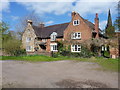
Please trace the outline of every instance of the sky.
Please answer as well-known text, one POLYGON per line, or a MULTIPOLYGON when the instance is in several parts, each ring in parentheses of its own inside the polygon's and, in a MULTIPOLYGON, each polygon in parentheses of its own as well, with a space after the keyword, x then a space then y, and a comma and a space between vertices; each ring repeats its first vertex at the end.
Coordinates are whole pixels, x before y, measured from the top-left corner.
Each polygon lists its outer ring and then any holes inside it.
POLYGON ((63 0, 11 0, 13 1, 7 0, 2 0, 2 2, 0 2, 0 16, 2 16, 2 18, 0 18, 0 20, 7 22, 10 26, 10 30, 14 30, 15 32, 15 26, 17 25, 21 18, 32 12, 33 12, 45 23, 45 27, 46 26, 63 23, 70 22, 71 20, 71 12, 74 11, 78 12, 83 18, 88 20, 94 23, 95 14, 98 13, 99 17, 99 23, 100 27, 102 30, 106 28, 105 27, 107 22, 108 15, 108 11, 109 9, 111 10, 112 22, 114 22, 117 16, 117 9, 116 11, 118 0, 65 0, 67 1, 63 0))

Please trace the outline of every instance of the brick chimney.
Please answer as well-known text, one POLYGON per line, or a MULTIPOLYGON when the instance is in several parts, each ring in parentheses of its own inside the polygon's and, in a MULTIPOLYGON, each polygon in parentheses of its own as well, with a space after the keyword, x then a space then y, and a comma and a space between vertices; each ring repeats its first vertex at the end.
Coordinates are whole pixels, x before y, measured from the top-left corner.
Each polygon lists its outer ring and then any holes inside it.
POLYGON ((96 13, 95 22, 95 31, 97 34, 96 33, 96 38, 99 38, 99 22, 98 13, 96 13))
POLYGON ((45 26, 43 22, 42 21, 39 25, 40 28, 43 28, 45 26))
POLYGON ((32 25, 32 20, 27 20, 27 23, 32 25))

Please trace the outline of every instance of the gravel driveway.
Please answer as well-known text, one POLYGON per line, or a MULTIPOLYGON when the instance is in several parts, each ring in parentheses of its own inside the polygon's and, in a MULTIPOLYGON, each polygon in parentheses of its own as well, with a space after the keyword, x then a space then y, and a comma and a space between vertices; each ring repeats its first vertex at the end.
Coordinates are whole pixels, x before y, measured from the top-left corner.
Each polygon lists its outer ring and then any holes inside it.
POLYGON ((118 88, 118 74, 117 72, 113 72, 103 71, 99 69, 102 68, 98 65, 94 63, 84 62, 76 61, 64 60, 66 61, 62 61, 44 62, 35 62, 17 61, 6 61, 0 62, 1 64, 2 62, 2 87, 7 88, 118 88))

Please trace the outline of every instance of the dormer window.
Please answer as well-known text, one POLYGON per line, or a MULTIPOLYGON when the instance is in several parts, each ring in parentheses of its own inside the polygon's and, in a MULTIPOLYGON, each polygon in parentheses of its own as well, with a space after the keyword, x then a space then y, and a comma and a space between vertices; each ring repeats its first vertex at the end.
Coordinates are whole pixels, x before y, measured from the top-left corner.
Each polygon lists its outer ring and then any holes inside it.
POLYGON ((80 20, 78 19, 79 20, 74 20, 73 23, 74 27, 75 26, 80 24, 80 20))
POLYGON ((51 41, 55 41, 56 39, 57 33, 55 32, 53 32, 50 37, 51 37, 51 41))
POLYGON ((27 37, 26 40, 26 42, 30 42, 31 41, 31 37, 27 37))
POLYGON ((76 32, 74 33, 71 34, 71 39, 81 39, 81 32, 76 32))

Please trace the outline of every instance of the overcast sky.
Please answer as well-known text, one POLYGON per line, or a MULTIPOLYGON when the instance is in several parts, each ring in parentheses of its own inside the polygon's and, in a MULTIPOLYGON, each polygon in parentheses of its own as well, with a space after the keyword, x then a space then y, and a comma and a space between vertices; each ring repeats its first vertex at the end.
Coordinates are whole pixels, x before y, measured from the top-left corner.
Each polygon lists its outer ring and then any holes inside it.
POLYGON ((37 15, 45 22, 46 26, 50 25, 63 23, 68 22, 70 22, 71 18, 71 12, 74 11, 78 12, 84 19, 88 19, 90 21, 94 23, 95 13, 98 13, 100 22, 100 28, 103 29, 104 29, 107 21, 108 12, 109 8, 111 11, 112 19, 113 23, 117 16, 116 6, 117 7, 118 0, 65 0, 67 1, 63 0, 12 0, 10 3, 10 0, 3 0, 1 4, 0 2, 0 6, 3 8, 0 7, 0 12, 2 15, 2 20, 9 23, 10 24, 10 28, 11 30, 15 30, 15 26, 18 22, 20 18, 33 11, 34 11, 36 15, 37 15))

